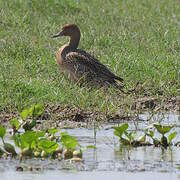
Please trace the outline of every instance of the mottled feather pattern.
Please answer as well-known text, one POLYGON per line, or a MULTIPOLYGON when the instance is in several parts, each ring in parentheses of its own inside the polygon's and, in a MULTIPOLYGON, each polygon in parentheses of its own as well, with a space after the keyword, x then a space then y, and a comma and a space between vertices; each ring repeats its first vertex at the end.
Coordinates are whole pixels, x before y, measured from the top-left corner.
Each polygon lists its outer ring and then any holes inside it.
POLYGON ((80 38, 80 31, 77 25, 73 24, 66 24, 59 33, 53 36, 53 37, 64 36, 69 36, 70 40, 69 44, 62 46, 58 51, 56 55, 56 60, 62 73, 68 75, 69 79, 70 79, 77 82, 82 82, 88 84, 102 87, 103 86, 113 86, 118 88, 122 88, 122 85, 119 85, 117 81, 123 82, 123 79, 117 76, 108 69, 105 65, 101 64, 98 60, 88 53, 80 49, 78 49, 78 46, 80 38))
POLYGON ((85 52, 85 51, 78 49, 72 51, 67 53, 64 59, 64 63, 65 67, 70 68, 71 68, 77 77, 80 78, 84 79, 88 82, 95 82, 95 84, 100 83, 103 85, 109 86, 110 84, 116 86, 117 86, 117 84, 116 80, 120 80, 122 83, 122 78, 118 79, 118 77, 113 74, 107 67, 102 64, 96 59, 88 53, 85 52))

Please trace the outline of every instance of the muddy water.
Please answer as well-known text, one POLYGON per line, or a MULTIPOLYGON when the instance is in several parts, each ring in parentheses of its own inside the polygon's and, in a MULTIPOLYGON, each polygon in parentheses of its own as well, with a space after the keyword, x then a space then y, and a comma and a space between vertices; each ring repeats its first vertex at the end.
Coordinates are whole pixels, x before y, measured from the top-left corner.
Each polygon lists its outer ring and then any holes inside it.
MULTIPOLYGON (((73 129, 65 130, 78 138, 80 144, 83 146, 96 144, 97 149, 89 149, 84 152, 84 163, 77 164, 73 164, 68 161, 48 160, 43 160, 33 159, 20 162, 17 160, 0 160, 0 179, 31 180, 29 179, 40 180, 47 180, 51 178, 55 180, 61 178, 79 180, 87 178, 87 180, 94 179, 98 179, 102 178, 106 180, 111 178, 116 179, 122 178, 127 179, 159 179, 180 179, 180 170, 177 169, 180 165, 180 148, 174 147, 166 150, 156 147, 146 147, 128 148, 119 146, 118 139, 114 137, 111 127, 115 124, 106 124, 98 128, 96 126, 96 131, 93 129, 73 129), (16 172, 16 166, 24 166, 24 172, 16 172), (31 166, 33 168, 32 172, 27 169, 31 166)), ((131 130, 136 131, 140 134, 145 127, 155 121, 161 121, 166 124, 172 124, 176 125, 175 129, 178 133, 176 140, 180 140, 180 128, 179 130, 180 122, 180 116, 177 114, 160 114, 152 117, 147 113, 139 116, 139 120, 129 122, 131 130)))

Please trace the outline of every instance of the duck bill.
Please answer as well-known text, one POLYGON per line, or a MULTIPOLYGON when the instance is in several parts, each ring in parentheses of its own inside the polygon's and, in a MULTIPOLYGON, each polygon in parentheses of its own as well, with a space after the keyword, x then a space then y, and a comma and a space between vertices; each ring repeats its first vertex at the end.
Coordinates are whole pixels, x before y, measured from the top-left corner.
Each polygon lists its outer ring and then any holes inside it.
POLYGON ((63 36, 63 31, 59 32, 59 33, 52 36, 52 38, 60 37, 63 36))

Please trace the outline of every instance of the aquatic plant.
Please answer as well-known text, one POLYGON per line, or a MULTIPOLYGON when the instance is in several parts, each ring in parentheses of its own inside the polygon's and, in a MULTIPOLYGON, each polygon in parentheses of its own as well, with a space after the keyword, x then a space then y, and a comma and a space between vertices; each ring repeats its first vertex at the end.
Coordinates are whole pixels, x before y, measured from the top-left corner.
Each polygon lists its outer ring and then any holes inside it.
POLYGON ((116 135, 119 139, 120 143, 124 145, 128 145, 135 146, 150 145, 150 143, 148 142, 146 142, 146 134, 142 135, 144 136, 137 137, 135 133, 133 132, 129 132, 128 129, 129 125, 126 123, 122 124, 122 125, 117 127, 113 127, 114 131, 114 135, 116 135))
POLYGON ((169 133, 173 127, 173 126, 168 125, 164 125, 158 124, 156 123, 146 128, 141 136, 137 137, 136 133, 131 131, 130 133, 128 130, 129 125, 126 123, 123 124, 117 127, 113 127, 114 131, 114 135, 118 137, 121 144, 125 145, 136 146, 145 146, 150 145, 166 147, 173 145, 172 140, 176 137, 177 133, 174 131, 167 136, 164 135, 168 133, 169 133), (156 131, 161 134, 161 137, 159 138, 155 137, 155 131, 156 131), (152 139, 152 143, 147 140, 147 136, 151 138, 149 139, 152 139))
POLYGON ((172 145, 172 140, 176 137, 177 133, 175 131, 171 133, 166 137, 165 134, 169 133, 173 127, 174 126, 168 125, 163 125, 157 123, 153 124, 154 129, 152 130, 151 126, 149 131, 148 128, 145 132, 147 136, 148 136, 153 140, 153 144, 156 146, 160 145, 166 148, 167 147, 171 145, 172 145), (155 134, 154 131, 157 130, 157 132, 161 134, 161 138, 156 138, 154 134, 155 134))
POLYGON ((40 131, 35 128, 37 118, 42 115, 44 111, 44 107, 40 104, 36 104, 27 109, 24 109, 20 114, 20 118, 14 118, 10 120, 10 125, 12 128, 12 138, 14 141, 14 145, 4 142, 4 138, 6 134, 6 128, 0 124, 0 137, 3 143, 3 148, 0 147, 0 156, 7 155, 15 156, 19 155, 20 158, 27 157, 40 157, 42 158, 49 157, 61 159, 64 157, 64 159, 74 158, 79 161, 82 159, 82 150, 83 148, 79 145, 78 141, 75 137, 70 135, 66 132, 61 132, 56 128, 52 128, 45 130, 40 131), (16 150, 18 148, 20 149, 20 153, 17 153, 16 150))

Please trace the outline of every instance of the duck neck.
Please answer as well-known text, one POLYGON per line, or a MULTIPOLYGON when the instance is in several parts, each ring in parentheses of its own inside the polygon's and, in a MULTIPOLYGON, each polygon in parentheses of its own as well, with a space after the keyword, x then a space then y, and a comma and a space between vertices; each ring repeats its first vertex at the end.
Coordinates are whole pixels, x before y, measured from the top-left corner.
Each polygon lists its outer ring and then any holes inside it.
POLYGON ((80 32, 78 31, 76 32, 71 36, 70 35, 70 40, 69 47, 73 49, 77 49, 78 45, 79 45, 80 37, 80 32))

